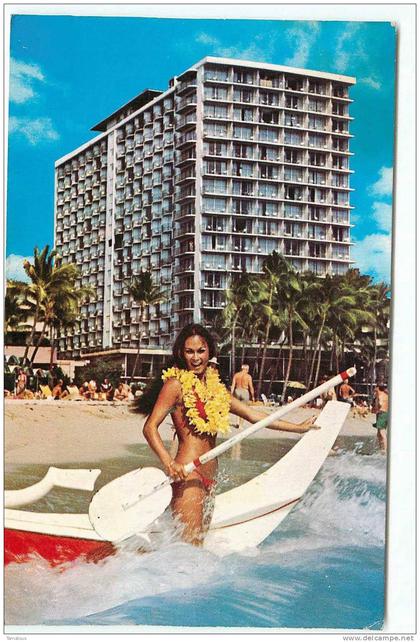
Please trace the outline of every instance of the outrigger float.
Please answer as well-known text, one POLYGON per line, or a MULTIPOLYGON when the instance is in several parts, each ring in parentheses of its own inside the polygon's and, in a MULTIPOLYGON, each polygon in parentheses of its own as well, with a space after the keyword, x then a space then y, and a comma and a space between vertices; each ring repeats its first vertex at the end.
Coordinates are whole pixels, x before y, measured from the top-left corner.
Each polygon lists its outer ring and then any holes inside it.
MULTIPOLYGON (((147 500, 155 506, 161 503, 159 515, 164 511, 170 500, 169 484, 158 476, 153 483, 160 482, 143 496, 132 497, 139 471, 133 471, 103 486, 94 496, 88 513, 76 514, 35 512, 21 509, 46 496, 54 486, 82 490, 93 491, 101 470, 70 470, 51 467, 43 479, 28 488, 5 491, 5 564, 26 562, 34 556, 41 557, 54 566, 80 559, 96 561, 114 553, 120 542, 135 534, 144 542, 159 541, 159 518, 151 516, 149 524, 138 517, 143 503, 147 514, 147 500), (164 491, 169 491, 169 498, 162 503, 159 498, 164 491), (121 488, 126 489, 132 499, 129 504, 121 488), (121 507, 115 506, 115 488, 121 507), (145 525, 135 529, 133 524, 141 524, 145 525)), ((212 521, 204 542, 204 547, 223 555, 257 546, 271 534, 299 501, 323 464, 344 423, 350 408, 345 402, 329 401, 316 420, 319 430, 310 430, 277 462, 266 471, 241 485, 216 496, 212 521)), ((216 447, 216 456, 244 438, 243 433, 251 434, 293 408, 293 402, 216 447)), ((315 398, 324 384, 295 401, 315 398)), ((350 370, 328 381, 329 387, 339 377, 346 378, 352 374, 350 370)), ((157 471, 165 477, 158 469, 146 468, 141 471, 157 471)))

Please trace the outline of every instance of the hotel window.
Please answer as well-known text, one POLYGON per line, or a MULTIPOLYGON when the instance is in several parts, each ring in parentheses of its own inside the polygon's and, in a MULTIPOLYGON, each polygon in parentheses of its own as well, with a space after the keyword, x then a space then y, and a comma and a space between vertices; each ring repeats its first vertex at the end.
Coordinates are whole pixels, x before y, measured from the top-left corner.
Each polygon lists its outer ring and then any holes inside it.
POLYGON ((312 98, 310 98, 308 104, 308 110, 323 113, 325 113, 326 109, 326 102, 323 100, 316 99, 312 98))
POLYGON ((326 95, 326 84, 315 80, 309 80, 308 92, 322 95, 326 95))
POLYGON ((297 168, 286 166, 284 168, 284 179, 288 181, 302 182, 303 177, 302 170, 297 168))
POLYGON ((259 215, 263 216, 272 217, 276 217, 278 214, 278 205, 277 203, 267 202, 260 202, 259 205, 258 211, 259 215))
POLYGON ((325 118, 311 115, 309 115, 308 122, 308 127, 311 129, 322 130, 326 130, 327 128, 327 122, 325 118))
POLYGON ((203 224, 206 230, 209 231, 226 231, 225 228, 224 219, 216 216, 210 216, 208 217, 204 217, 203 224))
POLYGON ((222 118, 228 118, 228 110, 226 105, 220 105, 208 104, 205 105, 204 114, 205 117, 222 118))
POLYGON ((227 146, 225 143, 213 142, 206 142, 204 146, 204 153, 209 155, 216 156, 227 156, 227 146))
POLYGON ((206 162, 204 166, 205 172, 211 174, 215 174, 226 175, 227 173, 227 163, 224 161, 206 161, 206 162))
POLYGON ((260 176, 263 178, 273 179, 277 179, 279 175, 279 170, 278 166, 268 165, 260 165, 260 176))
POLYGON ((278 95, 271 92, 260 91, 260 103, 264 105, 270 105, 275 106, 279 104, 279 100, 278 95))
POLYGON ((308 182, 314 184, 326 184, 326 173, 321 171, 309 170, 308 175, 308 182))
POLYGON ((239 144, 234 144, 233 147, 233 156, 237 158, 246 158, 250 159, 253 158, 253 147, 249 145, 239 144))
POLYGON ((234 125, 233 130, 233 137, 245 140, 251 140, 253 137, 253 133, 254 131, 252 127, 250 127, 234 125))
POLYGON ((228 73, 227 69, 226 69, 218 67, 216 68, 207 68, 205 71, 205 80, 212 80, 225 82, 228 81, 228 73))
POLYGON ((243 233, 252 234, 252 220, 240 218, 238 219, 233 219, 232 230, 233 232, 238 233, 243 233))
POLYGON ((346 152, 349 150, 349 143, 347 139, 343 138, 338 138, 333 136, 332 139, 332 148, 337 151, 346 152))
POLYGON ((326 256, 326 247, 324 244, 318 243, 314 243, 310 242, 309 245, 309 256, 312 257, 321 258, 325 258, 326 256))
POLYGON ((310 220, 315 221, 322 221, 320 222, 326 221, 327 215, 326 211, 325 209, 321 207, 309 206, 309 216, 310 220))
POLYGON ((260 159, 263 160, 272 161, 276 161, 280 159, 280 151, 278 148, 265 146, 260 146, 260 159))
POLYGON ((349 205, 349 197, 347 192, 343 192, 335 191, 333 193, 333 204, 344 205, 349 205))
POLYGON ((310 147, 326 148, 327 146, 327 141, 326 136, 322 136, 324 135, 310 133, 309 136, 308 142, 310 147))
POLYGON ((205 197, 203 200, 203 207, 206 212, 226 212, 226 204, 227 202, 225 198, 211 198, 205 197))
POLYGON ((233 81, 233 82, 237 83, 246 84, 252 84, 253 82, 253 73, 245 70, 234 70, 233 81))
POLYGON ((232 171, 233 175, 237 176, 248 177, 252 177, 253 173, 253 166, 251 163, 237 162, 233 162, 232 165, 232 171))
POLYGON ((249 90, 235 88, 233 92, 233 101, 236 102, 252 103, 253 101, 253 92, 249 90))
POLYGON ((344 133, 348 133, 348 125, 347 121, 343 121, 334 119, 332 121, 332 131, 337 132, 344 133))
POLYGON ((300 114, 296 114, 287 112, 284 114, 283 121, 284 125, 289 126, 297 127, 301 127, 303 122, 302 118, 300 114))
POLYGON ((301 164, 302 160, 302 155, 300 151, 295 150, 286 148, 284 151, 284 158, 285 162, 299 164, 301 164))
POLYGON ((259 196, 266 197, 270 198, 277 197, 278 193, 278 188, 276 184, 267 183, 260 183, 259 186, 258 192, 259 196))
POLYGON ((279 115, 278 111, 265 109, 260 109, 260 122, 262 122, 268 124, 278 124, 279 120, 279 115))
POLYGON ((332 106, 332 113, 336 115, 345 116, 349 115, 348 114, 348 109, 347 105, 333 101, 332 106))
POLYGON ((291 218, 300 219, 302 218, 303 210, 302 206, 299 205, 285 204, 284 209, 284 213, 286 218, 291 218))
POLYGON ((265 221, 259 220, 258 223, 258 234, 268 235, 273 236, 277 235, 278 231, 278 226, 277 222, 271 221, 265 221))
POLYGON ((332 209, 332 222, 337 223, 342 223, 347 224, 349 221, 349 214, 347 210, 332 209))
POLYGON ((232 211, 236 214, 249 215, 253 213, 253 204, 251 201, 241 200, 232 199, 232 211))
POLYGON ((320 153, 310 152, 309 155, 309 164, 311 165, 323 167, 326 163, 326 158, 325 154, 320 153))
POLYGON ((207 135, 221 137, 227 137, 227 125, 223 123, 204 123, 204 134, 207 135))
POLYGON ((204 90, 204 95, 205 99, 224 100, 228 99, 227 98, 227 88, 225 87, 218 87, 213 86, 209 87, 205 87, 204 90))
POLYGON ((284 133, 284 143, 287 144, 297 145, 301 145, 304 143, 304 139, 302 134, 298 132, 296 132, 289 130, 285 130, 284 133))
POLYGON ((335 169, 348 169, 348 160, 346 157, 333 155, 332 158, 332 167, 335 169))
POLYGON ((273 142, 277 142, 278 140, 278 135, 279 135, 277 130, 263 127, 260 127, 259 134, 259 140, 262 141, 273 142))
POLYGON ((348 187, 348 176, 344 174, 340 174, 332 173, 331 182, 332 185, 338 187, 348 187))
POLYGON ((254 184, 249 181, 240 181, 232 180, 232 193, 234 194, 252 196, 254 192, 254 184))
POLYGON ((204 179, 203 184, 203 188, 205 192, 214 193, 226 193, 227 189, 227 184, 226 180, 222 179, 204 179))
POLYGON ((289 109, 303 109, 303 101, 300 97, 296 96, 286 95, 285 98, 285 107, 289 109))
POLYGON ((285 185, 285 190, 284 188, 285 195, 285 199, 290 200, 302 200, 303 193, 302 188, 296 186, 290 185, 285 185))
POLYGON ((303 90, 303 80, 300 78, 286 77, 285 82, 285 88, 293 91, 299 91, 303 90))
POLYGON ((254 114, 253 109, 247 108, 237 108, 235 107, 233 111, 233 119, 245 122, 252 122, 254 119, 254 114))

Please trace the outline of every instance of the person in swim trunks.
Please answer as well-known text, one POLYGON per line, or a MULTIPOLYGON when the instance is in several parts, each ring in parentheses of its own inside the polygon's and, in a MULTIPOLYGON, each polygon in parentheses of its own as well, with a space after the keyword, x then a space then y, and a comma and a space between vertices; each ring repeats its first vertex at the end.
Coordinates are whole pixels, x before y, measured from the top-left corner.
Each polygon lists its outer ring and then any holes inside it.
POLYGON ((376 415, 376 421, 374 425, 377 430, 377 439, 380 450, 386 453, 387 449, 387 439, 388 417, 388 412, 389 396, 385 385, 379 384, 375 387, 374 398, 373 411, 376 415))
MULTIPOLYGON (((231 387, 231 393, 234 397, 243 402, 248 404, 250 400, 255 401, 255 396, 251 374, 249 374, 249 364, 242 364, 241 371, 234 374, 231 387)), ((239 429, 242 425, 241 417, 236 427, 239 429)))
MULTIPOLYGON (((172 366, 164 370, 162 376, 154 381, 134 403, 134 409, 147 417, 142 431, 148 443, 161 462, 167 474, 174 480, 171 507, 173 515, 181 525, 182 539, 194 545, 201 545, 211 520, 217 468, 217 459, 211 460, 188 475, 183 466, 215 447, 217 435, 226 435, 229 431, 229 412, 254 424, 267 416, 255 410, 230 394, 221 381, 218 373, 214 368, 208 367, 209 360, 216 355, 215 342, 206 328, 197 324, 188 324, 179 334, 174 343, 172 366), (171 416, 178 441, 178 448, 174 459, 169 453, 159 434, 159 427, 169 413, 171 416)), ((273 422, 268 428, 299 433, 304 433, 312 428, 315 416, 298 424, 281 420, 273 422)))

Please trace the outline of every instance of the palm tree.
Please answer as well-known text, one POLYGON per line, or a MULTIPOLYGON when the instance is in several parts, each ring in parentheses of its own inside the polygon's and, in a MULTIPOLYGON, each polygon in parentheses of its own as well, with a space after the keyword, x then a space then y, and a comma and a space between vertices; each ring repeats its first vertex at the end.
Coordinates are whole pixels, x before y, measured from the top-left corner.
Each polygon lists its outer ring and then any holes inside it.
POLYGON ((43 320, 43 326, 34 353, 31 358, 31 364, 45 335, 48 325, 53 317, 54 303, 57 297, 66 292, 71 296, 75 296, 76 286, 76 280, 79 274, 78 268, 73 264, 61 264, 57 261, 58 255, 55 250, 50 251, 47 244, 40 253, 35 246, 33 264, 28 260, 23 262, 24 269, 30 280, 27 289, 28 294, 34 302, 33 324, 27 342, 24 357, 28 356, 29 348, 33 345, 38 322, 43 320))
POLYGON ((26 322, 32 311, 31 301, 28 299, 27 284, 19 281, 9 280, 6 285, 4 312, 4 332, 25 330, 29 328, 26 322))
POLYGON ((242 274, 234 276, 226 293, 226 305, 223 311, 223 317, 226 327, 230 328, 231 344, 230 374, 231 378, 236 371, 236 343, 237 329, 240 317, 246 317, 251 314, 254 300, 255 288, 255 278, 245 272, 240 273, 242 274))
POLYGON ((134 302, 140 306, 139 321, 138 348, 135 361, 131 375, 130 384, 133 381, 136 371, 140 355, 143 327, 143 319, 145 308, 151 305, 157 305, 162 302, 167 298, 166 293, 162 291, 159 287, 153 283, 151 272, 146 270, 141 270, 139 275, 131 278, 126 284, 129 294, 134 302))

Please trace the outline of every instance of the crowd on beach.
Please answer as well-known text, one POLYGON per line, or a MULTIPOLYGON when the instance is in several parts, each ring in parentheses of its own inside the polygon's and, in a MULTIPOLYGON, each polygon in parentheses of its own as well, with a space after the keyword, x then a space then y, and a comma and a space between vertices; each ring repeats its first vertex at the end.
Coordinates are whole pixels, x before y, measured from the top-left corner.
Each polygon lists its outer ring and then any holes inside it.
POLYGON ((35 374, 35 385, 28 386, 28 376, 22 367, 17 374, 15 392, 5 390, 5 396, 10 399, 35 400, 66 400, 70 401, 79 400, 89 401, 128 402, 134 400, 135 394, 131 386, 122 380, 115 387, 107 377, 100 384, 94 379, 86 381, 80 386, 76 385, 75 381, 70 379, 66 383, 64 378, 57 376, 53 369, 49 370, 47 376, 39 369, 35 374))

